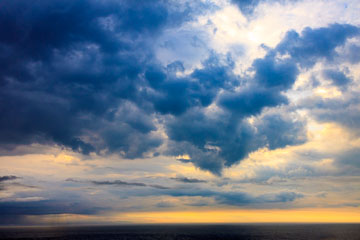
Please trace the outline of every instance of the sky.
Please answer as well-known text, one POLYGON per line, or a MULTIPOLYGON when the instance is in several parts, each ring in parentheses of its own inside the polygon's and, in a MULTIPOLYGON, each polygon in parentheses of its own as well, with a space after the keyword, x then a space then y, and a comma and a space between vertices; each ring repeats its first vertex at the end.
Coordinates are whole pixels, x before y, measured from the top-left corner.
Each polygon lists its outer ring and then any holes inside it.
POLYGON ((360 222, 360 17, 360 2, 355 0, 141 0, 1 0, 0 8, 0 225, 70 225, 93 224, 295 222, 360 222))

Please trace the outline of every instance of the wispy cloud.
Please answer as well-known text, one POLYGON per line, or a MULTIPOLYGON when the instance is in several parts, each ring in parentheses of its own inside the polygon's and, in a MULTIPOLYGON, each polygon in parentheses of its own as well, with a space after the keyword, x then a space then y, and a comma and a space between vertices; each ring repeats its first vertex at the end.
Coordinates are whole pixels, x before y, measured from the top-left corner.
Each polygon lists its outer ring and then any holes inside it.
POLYGON ((111 181, 105 180, 107 181, 89 180, 91 181, 78 180, 71 178, 67 178, 66 181, 78 183, 91 183, 95 185, 114 186, 126 186, 145 187, 150 187, 158 189, 168 189, 170 188, 165 186, 154 184, 149 184, 138 182, 128 182, 120 180, 115 180, 111 181))
POLYGON ((11 176, 0 176, 0 184, 2 182, 14 180, 19 179, 19 177, 10 175, 11 176))
POLYGON ((205 183, 208 181, 194 178, 180 177, 173 177, 175 178, 170 178, 173 180, 185 183, 205 183))

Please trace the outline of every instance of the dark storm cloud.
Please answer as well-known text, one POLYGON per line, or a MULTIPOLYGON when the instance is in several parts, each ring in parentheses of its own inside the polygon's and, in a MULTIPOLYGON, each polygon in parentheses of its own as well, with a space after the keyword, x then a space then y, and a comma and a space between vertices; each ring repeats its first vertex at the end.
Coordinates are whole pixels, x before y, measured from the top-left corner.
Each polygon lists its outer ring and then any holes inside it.
POLYGON ((290 60, 281 60, 275 59, 275 53, 271 52, 264 57, 265 58, 255 60, 252 65, 252 69, 255 71, 255 75, 251 85, 239 92, 233 93, 227 93, 220 96, 219 105, 232 112, 240 114, 242 117, 259 114, 264 107, 274 107, 281 104, 285 104, 288 102, 286 97, 281 92, 290 88, 291 88, 295 81, 299 72, 294 62, 290 60))
POLYGON ((255 71, 255 79, 259 85, 263 86, 266 88, 284 90, 289 89, 294 83, 296 79, 299 72, 296 65, 292 61, 288 59, 282 60, 278 59, 271 53, 267 55, 262 59, 256 59, 252 65, 255 71))
POLYGON ((289 103, 286 97, 280 93, 276 91, 265 89, 254 89, 246 89, 240 92, 234 93, 228 93, 222 94, 219 100, 219 105, 228 110, 234 113, 236 113, 244 117, 259 114, 264 107, 274 107, 278 105, 289 103))
POLYGON ((174 178, 170 178, 173 180, 185 183, 206 183, 207 181, 199 179, 194 178, 180 177, 176 177, 174 178))
POLYGON ((162 141, 150 134, 155 128, 150 117, 136 105, 144 103, 139 96, 139 86, 143 83, 140 76, 144 71, 144 66, 154 61, 150 41, 158 36, 165 27, 172 27, 192 18, 190 8, 177 5, 171 6, 165 1, 99 1, 95 0, 85 1, 34 1, 16 0, 2 2, 0 12, 0 48, 2 52, 0 59, 1 68, 0 73, 0 143, 3 148, 11 148, 21 144, 41 143, 46 144, 58 144, 86 154, 103 150, 120 153, 125 157, 132 158, 140 157, 149 150, 160 145, 162 141), (118 108, 124 105, 130 105, 135 102, 131 107, 118 108))
POLYGON ((191 74, 181 78, 175 76, 176 72, 182 72, 184 69, 182 63, 177 61, 169 65, 166 69, 159 66, 155 66, 151 67, 146 71, 145 76, 149 84, 156 92, 149 93, 149 100, 154 103, 154 107, 156 111, 165 114, 180 115, 187 111, 189 108, 196 107, 206 107, 211 104, 218 93, 222 89, 230 89, 237 85, 238 85, 238 79, 232 72, 234 65, 231 56, 227 56, 225 62, 221 61, 221 57, 212 52, 208 58, 202 63, 203 67, 199 69, 195 69, 191 74))

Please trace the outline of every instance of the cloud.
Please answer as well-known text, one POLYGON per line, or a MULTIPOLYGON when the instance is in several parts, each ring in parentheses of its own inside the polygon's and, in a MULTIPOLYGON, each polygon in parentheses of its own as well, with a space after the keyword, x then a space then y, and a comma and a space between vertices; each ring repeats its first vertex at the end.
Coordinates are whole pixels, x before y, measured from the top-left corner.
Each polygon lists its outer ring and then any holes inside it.
POLYGON ((28 215, 36 215, 59 214, 94 214, 100 211, 102 209, 95 207, 89 207, 86 203, 82 202, 76 202, 48 200, 42 200, 38 201, 30 201, 22 202, 24 201, 4 202, 0 202, 0 214, 3 218, 7 218, 7 216, 28 215))
POLYGON ((219 204, 234 206, 241 206, 255 204, 278 203, 282 203, 295 201, 297 199, 305 197, 303 194, 294 192, 286 192, 272 193, 254 196, 245 192, 235 192, 230 191, 226 192, 198 189, 174 189, 172 190, 168 190, 161 193, 162 194, 177 197, 181 197, 185 196, 190 197, 195 197, 199 196, 201 197, 212 198, 219 204))
POLYGON ((309 27, 305 28, 300 34, 293 30, 286 33, 286 35, 280 43, 276 46, 276 51, 282 54, 289 54, 293 60, 297 62, 304 67, 311 67, 320 59, 324 59, 328 61, 333 61, 334 57, 338 55, 335 51, 336 47, 343 46, 348 38, 359 36, 360 30, 358 27, 348 24, 339 24, 335 23, 328 26, 314 29, 309 27))
MULTIPOLYGON (((183 63, 179 59, 163 67, 156 58, 152 43, 168 29, 180 26, 202 12, 203 6, 193 12, 186 4, 177 4, 164 1, 147 1, 137 4, 127 1, 54 1, 44 4, 39 1, 32 4, 20 0, 5 2, 1 10, 0 25, 4 26, 0 39, 0 45, 6 54, 0 59, 3 67, 0 73, 1 85, 0 147, 10 149, 22 144, 53 144, 86 154, 94 152, 101 155, 115 154, 132 159, 148 156, 165 142, 157 127, 162 124, 170 140, 168 154, 190 154, 192 163, 201 168, 220 175, 223 168, 232 166, 259 148, 266 146, 274 148, 302 142, 294 136, 301 131, 302 124, 276 118, 266 118, 256 126, 248 123, 246 117, 260 117, 264 110, 287 104, 290 100, 283 94, 293 86, 299 73, 298 64, 309 67, 320 58, 332 59, 336 54, 335 48, 343 45, 347 39, 360 33, 356 26, 336 24, 317 29, 307 28, 300 34, 290 30, 280 43, 262 58, 255 59, 248 70, 253 73, 241 78, 234 74, 235 63, 230 53, 223 55, 210 51, 208 58, 190 72, 185 70, 183 63), (278 124, 284 126, 283 131, 276 134, 267 130, 278 124), (214 103, 220 110, 212 115, 205 110, 214 103), (177 144, 179 149, 174 151, 173 144, 177 144), (291 57, 281 57, 277 55, 288 55, 291 57)), ((236 3, 246 7, 255 7, 260 1, 245 1, 236 3)), ((344 80, 339 74, 329 73, 329 77, 338 84, 344 80)))
POLYGON ((205 113, 198 110, 189 112, 180 117, 172 120, 167 123, 167 133, 170 139, 177 142, 168 144, 168 148, 169 154, 176 156, 184 154, 188 154, 194 164, 202 169, 211 171, 212 173, 220 175, 223 168, 232 166, 248 156, 248 154, 260 148, 268 146, 272 149, 292 145, 301 144, 306 140, 306 136, 304 128, 305 124, 301 119, 293 120, 282 115, 275 114, 271 114, 259 119, 252 125, 244 120, 239 120, 229 113, 207 116, 205 113))
POLYGON ((299 108, 304 109, 308 109, 310 115, 320 122, 330 122, 337 123, 345 127, 358 136, 360 133, 360 113, 358 110, 358 106, 360 102, 357 91, 350 91, 349 87, 347 92, 343 92, 343 97, 341 98, 325 99, 318 96, 314 96, 303 99, 299 104, 299 108))
POLYGON ((360 62, 360 46, 356 44, 350 44, 346 50, 346 57, 345 57, 350 63, 355 64, 360 62))
POLYGON ((194 201, 196 202, 191 202, 186 204, 186 205, 191 206, 198 207, 202 207, 211 205, 209 202, 205 201, 194 201))
POLYGON ((252 203, 252 204, 261 203, 259 204, 268 203, 283 203, 295 201, 297 199, 302 198, 305 196, 303 194, 292 192, 282 192, 278 193, 266 194, 255 197, 247 195, 248 194, 233 192, 228 192, 230 193, 220 194, 214 198, 218 200, 219 204, 220 203, 228 205, 240 206, 245 205, 252 203))
POLYGON ((156 207, 161 208, 166 208, 175 207, 175 205, 169 202, 165 202, 163 201, 158 203, 157 202, 156 207))
POLYGON ((355 147, 347 150, 341 153, 336 156, 336 164, 344 171, 349 175, 353 175, 357 176, 360 172, 360 148, 355 147))
POLYGON ((291 119, 295 116, 289 116, 273 114, 269 114, 264 116, 257 124, 257 129, 266 139, 266 141, 270 150, 281 148, 290 145, 298 145, 306 142, 307 138, 306 133, 306 122, 301 120, 291 119))
POLYGON ((189 159, 185 159, 181 158, 179 159, 175 159, 178 161, 184 163, 191 163, 191 160, 189 159))
POLYGON ((173 68, 178 69, 183 72, 184 68, 182 62, 178 61, 171 63, 167 68, 156 66, 158 67, 153 66, 147 69, 145 76, 149 84, 154 90, 149 96, 149 100, 154 103, 155 111, 159 112, 162 114, 171 114, 177 116, 183 114, 189 109, 195 107, 207 107, 213 102, 218 92, 222 89, 228 89, 238 85, 238 78, 233 74, 234 63, 230 56, 223 56, 211 52, 209 57, 202 63, 202 68, 197 68, 191 73, 182 77, 177 77, 173 68))
POLYGON ((13 180, 19 179, 19 177, 11 175, 7 176, 0 176, 0 191, 6 190, 9 185, 17 185, 22 186, 29 187, 31 186, 27 186, 19 183, 7 183, 13 180))
POLYGON ((222 88, 227 88, 236 83, 236 78, 232 72, 233 65, 221 64, 214 53, 203 63, 203 67, 184 77, 177 77, 174 71, 183 71, 182 62, 176 61, 166 67, 160 66, 154 56, 152 43, 165 29, 174 27, 192 19, 194 14, 201 12, 201 7, 191 10, 188 5, 174 4, 163 1, 148 1, 137 4, 128 1, 118 2, 109 0, 105 1, 55 1, 45 4, 38 1, 32 5, 20 0, 3 3, 0 25, 4 27, 0 45, 8 55, 0 59, 3 66, 0 76, 1 82, 0 129, 2 133, 0 140, 0 148, 12 149, 19 145, 35 143, 57 145, 85 154, 95 153, 100 154, 118 154, 125 158, 140 158, 161 145, 164 141, 156 133, 154 113, 178 115, 195 106, 208 107, 222 88))
POLYGON ((38 201, 47 200, 47 199, 43 197, 39 197, 33 196, 35 197, 26 197, 16 198, 15 197, 14 202, 31 202, 38 201))
POLYGON ((237 6, 239 6, 238 7, 244 15, 250 15, 252 14, 254 10, 261 1, 262 0, 231 0, 231 2, 237 6))
POLYGON ((170 178, 173 180, 185 183, 206 183, 207 181, 199 179, 194 178, 180 177, 176 177, 174 178, 170 178))
POLYGON ((125 182, 120 180, 117 180, 113 181, 92 181, 90 182, 96 185, 108 185, 125 186, 139 186, 143 187, 147 186, 146 184, 142 183, 133 183, 125 182))
POLYGON ((219 105, 225 109, 230 111, 230 112, 239 114, 240 116, 245 117, 259 114, 263 108, 268 107, 274 107, 278 105, 289 103, 286 97, 278 92, 270 90, 264 89, 256 89, 258 88, 252 89, 246 89, 243 91, 235 93, 228 93, 222 94, 219 100, 219 105))
POLYGON ((288 99, 284 96, 282 92, 289 89, 294 84, 299 73, 299 71, 295 63, 289 59, 281 60, 277 59, 275 54, 271 49, 264 58, 254 60, 251 69, 256 73, 252 80, 250 77, 248 86, 243 88, 241 91, 225 93, 220 96, 218 104, 222 107, 234 113, 240 114, 241 117, 244 117, 258 114, 266 107, 274 107, 279 105, 288 103, 288 99))
MULTIPOLYGON (((216 103, 219 108, 226 112, 207 112, 200 108, 190 110, 178 117, 165 122, 167 134, 171 140, 177 142, 169 145, 169 154, 179 155, 188 154, 194 164, 202 169, 208 170, 219 175, 224 167, 229 167, 247 157, 249 153, 263 147, 268 147, 272 149, 301 144, 306 141, 306 123, 299 118, 293 121, 281 114, 271 116, 264 114, 264 110, 288 104, 289 100, 284 93, 293 86, 301 70, 312 66, 318 61, 325 59, 330 62, 338 55, 335 49, 345 44, 347 39, 359 35, 359 29, 353 25, 343 24, 332 24, 327 27, 315 28, 306 28, 299 34, 293 30, 288 32, 280 43, 274 48, 267 48, 267 54, 262 58, 255 59, 249 69, 253 74, 246 75, 239 81, 239 85, 227 88, 218 95, 216 103), (252 116, 257 117, 256 124, 249 124, 245 119, 252 116)), ((348 83, 350 79, 337 72, 326 72, 327 76, 338 85, 348 83)))
POLYGON ((267 54, 263 59, 255 59, 252 65, 255 71, 255 78, 259 85, 268 88, 274 89, 285 90, 291 88, 295 81, 299 72, 296 65, 292 61, 288 59, 282 60, 278 59, 270 53, 271 54, 267 54))
POLYGON ((136 182, 126 182, 121 180, 107 181, 98 181, 94 180, 90 181, 83 181, 70 178, 68 179, 66 179, 66 181, 78 183, 87 182, 89 182, 96 185, 102 185, 107 186, 105 185, 123 186, 129 186, 146 187, 150 187, 158 189, 169 189, 168 187, 154 184, 148 184, 136 182))
POLYGON ((9 176, 0 176, 0 184, 2 182, 9 181, 17 179, 19 179, 19 177, 11 175, 9 176))
POLYGON ((0 75, 1 94, 0 141, 2 148, 13 148, 18 145, 35 143, 60 145, 85 154, 95 152, 120 153, 123 157, 132 158, 142 157, 144 153, 158 146, 163 142, 151 133, 156 129, 148 115, 136 105, 141 103, 139 88, 143 82, 140 76, 144 71, 145 66, 155 61, 150 43, 166 28, 176 26, 193 18, 189 8, 176 4, 171 6, 164 1, 144 1, 135 4, 130 1, 60 1, 56 0, 48 3, 36 1, 32 4, 22 0, 2 2, 0 22, 1 29, 0 48, 5 54, 0 57, 2 68, 0 75))
POLYGON ((344 87, 351 83, 351 79, 348 77, 341 71, 336 70, 332 69, 325 69, 323 72, 324 77, 330 80, 336 86, 340 87, 344 87))
POLYGON ((126 192, 126 197, 133 196, 141 197, 160 196, 183 197, 198 197, 214 199, 216 203, 220 204, 237 206, 268 203, 289 202, 295 201, 296 199, 304 197, 303 194, 292 192, 284 192, 270 193, 258 195, 254 195, 246 192, 232 191, 220 191, 207 188, 199 188, 192 183, 199 183, 200 179, 176 178, 174 180, 189 183, 189 187, 185 188, 181 187, 177 188, 155 187, 158 185, 153 185, 136 182, 126 182, 118 180, 112 181, 84 181, 84 183, 89 183, 101 186, 129 186, 148 187, 152 187, 156 189, 147 189, 145 188, 140 191, 132 191, 126 192))
MULTIPOLYGON (((201 169, 220 175, 223 169, 238 163, 251 153, 261 148, 275 149, 303 143, 306 139, 306 122, 298 116, 293 120, 288 117, 284 105, 291 103, 286 92, 293 88, 299 73, 313 66, 318 61, 332 61, 338 54, 336 49, 345 45, 348 39, 359 36, 359 27, 347 24, 333 24, 326 27, 306 28, 300 33, 294 30, 288 31, 279 44, 273 48, 267 47, 265 55, 254 60, 242 75, 235 75, 236 65, 231 53, 221 54, 207 49, 209 55, 200 65, 187 67, 177 58, 164 67, 156 57, 154 46, 160 37, 166 38, 167 30, 182 26, 206 10, 205 6, 197 2, 193 5, 164 1, 143 1, 136 3, 129 1, 57 1, 46 3, 36 1, 30 5, 26 0, 4 1, 0 10, 0 48, 4 53, 0 58, 1 69, 0 74, 0 148, 9 149, 25 144, 39 143, 63 147, 85 154, 95 153, 101 155, 117 154, 122 157, 131 159, 149 157, 154 152, 161 152, 158 148, 163 147, 165 155, 177 156, 187 154, 191 157, 183 162, 191 162, 201 169)), ((322 73, 338 87, 351 83, 350 78, 341 71, 328 69, 322 73)), ((261 1, 233 1, 244 12, 250 13, 261 1)), ((319 118, 333 120, 339 117, 330 112, 318 113, 319 118)), ((102 182, 109 185, 144 184, 119 181, 102 182)), ((347 113, 355 115, 349 122, 356 125, 357 115, 344 107, 347 113)), ((161 188, 152 184, 153 188, 161 188)))

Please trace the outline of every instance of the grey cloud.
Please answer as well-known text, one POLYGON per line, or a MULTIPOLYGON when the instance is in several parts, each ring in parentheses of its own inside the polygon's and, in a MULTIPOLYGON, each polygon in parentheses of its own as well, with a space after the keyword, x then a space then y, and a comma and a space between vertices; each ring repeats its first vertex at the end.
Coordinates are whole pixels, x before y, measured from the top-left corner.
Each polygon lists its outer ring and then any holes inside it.
POLYGON ((19 179, 19 177, 11 175, 9 176, 0 176, 0 184, 2 182, 9 181, 17 179, 19 179))
POLYGON ((166 189, 170 189, 172 188, 168 187, 156 184, 149 184, 148 186, 159 189, 164 189, 162 190, 166 189))
POLYGON ((13 183, 12 181, 21 178, 16 176, 10 175, 6 176, 0 176, 0 191, 6 190, 10 185, 11 185, 26 186, 20 183, 13 183))
POLYGON ((360 172, 360 148, 354 148, 346 150, 346 151, 339 154, 335 157, 335 163, 340 169, 340 171, 343 171, 343 174, 357 176, 360 172))
POLYGON ((306 134, 306 126, 305 128, 306 123, 305 121, 293 119, 294 116, 281 115, 275 114, 269 114, 264 116, 261 120, 256 123, 257 130, 263 134, 266 139, 268 146, 271 150, 284 147, 288 145, 296 145, 304 143, 307 139, 306 134))
POLYGON ((304 67, 311 67, 320 59, 324 59, 331 61, 338 55, 335 51, 336 47, 343 46, 349 38, 359 35, 360 31, 358 27, 347 24, 339 24, 335 23, 327 27, 315 28, 315 29, 308 27, 303 30, 300 34, 294 31, 289 31, 281 42, 276 46, 276 51, 282 54, 289 54, 292 58, 294 60, 304 67))
POLYGON ((345 75, 344 72, 332 69, 327 69, 323 71, 323 75, 328 79, 332 81, 332 82, 335 86, 342 87, 347 86, 350 82, 351 84, 352 79, 345 75))
POLYGON ((180 177, 176 177, 174 178, 170 178, 173 180, 185 183, 206 183, 207 181, 199 179, 194 178, 180 177))
POLYGON ((168 187, 160 185, 154 184, 147 184, 139 182, 128 182, 120 180, 108 181, 99 181, 95 180, 89 181, 73 179, 74 178, 70 178, 65 180, 69 182, 82 183, 91 183, 95 185, 102 185, 107 186, 111 185, 116 186, 129 186, 146 187, 150 187, 158 189, 169 189, 168 187))
POLYGON ((161 208, 168 208, 176 206, 175 205, 169 202, 163 202, 165 201, 161 202, 160 202, 155 205, 156 207, 161 208))
POLYGON ((343 93, 344 98, 326 99, 319 97, 311 97, 307 98, 300 102, 299 108, 308 109, 310 114, 317 120, 321 122, 335 122, 340 124, 348 129, 352 129, 351 130, 354 134, 359 135, 360 133, 360 111, 358 111, 358 106, 360 102, 357 92, 349 91, 343 93))
POLYGON ((206 201, 194 201, 196 202, 187 203, 186 205, 190 206, 199 207, 203 207, 211 205, 212 204, 206 201))
POLYGON ((179 158, 181 159, 175 159, 178 161, 184 163, 191 163, 191 160, 187 159, 179 158))
POLYGON ((194 8, 196 1, 189 5, 164 1, 143 1, 135 3, 131 1, 94 0, 86 1, 53 1, 45 3, 41 1, 30 2, 22 0, 3 1, 0 16, 0 48, 4 53, 0 58, 2 69, 0 73, 0 132, 0 147, 8 149, 21 145, 37 143, 63 146, 85 154, 93 153, 119 153, 126 158, 143 157, 144 153, 157 147, 163 142, 151 133, 156 129, 148 112, 144 112, 144 108, 148 110, 149 103, 144 103, 141 91, 144 82, 142 78, 146 66, 156 62, 150 42, 160 35, 164 29, 174 27, 192 19, 194 15, 199 14, 205 6, 194 8), (124 103, 132 102, 134 107, 130 108, 122 107, 124 103))
POLYGON ((197 166, 210 171, 220 176, 222 168, 231 166, 247 156, 251 152, 263 147, 268 146, 273 149, 293 144, 294 145, 299 144, 304 142, 307 137, 303 128, 305 124, 300 120, 295 120, 279 115, 269 115, 258 120, 255 125, 251 125, 245 121, 238 120, 230 114, 224 114, 211 116, 207 116, 202 112, 199 111, 195 112, 190 112, 176 119, 172 120, 167 123, 167 131, 169 138, 177 142, 168 144, 169 150, 169 154, 178 155, 187 154, 191 157, 191 161, 197 166), (277 131, 273 131, 274 127, 277 131))
MULTIPOLYGON (((190 161, 202 169, 208 170, 219 175, 224 167, 229 167, 245 158, 250 153, 262 147, 267 147, 274 149, 292 145, 303 144, 306 140, 305 130, 306 122, 301 119, 293 121, 281 114, 277 115, 262 115, 265 109, 288 104, 288 100, 284 92, 292 88, 301 69, 312 67, 316 62, 324 59, 330 62, 338 55, 335 49, 345 44, 349 38, 359 35, 359 27, 347 24, 333 24, 326 27, 318 28, 305 28, 300 34, 294 31, 289 31, 281 42, 274 49, 268 48, 265 57, 254 60, 250 69, 255 74, 244 78, 237 87, 226 88, 221 85, 224 90, 218 95, 216 104, 225 112, 215 113, 208 113, 198 106, 182 114, 176 118, 171 118, 166 121, 166 131, 170 139, 168 154, 178 156, 186 153, 191 157, 190 161), (256 116, 258 120, 255 125, 247 123, 246 118, 251 116, 256 116), (280 58, 286 54, 288 57, 280 58)), ((340 72, 327 72, 326 74, 337 85, 345 85, 351 81, 340 72)), ((335 113, 321 111, 321 118, 334 119, 335 113)), ((349 123, 355 124, 358 111, 348 112, 350 118, 349 123)), ((337 105, 326 104, 335 109, 337 105)), ((343 117, 343 121, 349 121, 343 117)), ((212 84, 217 84, 215 80, 212 84)))
POLYGON ((345 57, 350 63, 355 64, 360 62, 360 46, 356 44, 350 44, 346 51, 347 51, 347 53, 345 57))
POLYGON ((104 209, 95 207, 91 207, 85 203, 75 202, 69 202, 50 200, 40 200, 42 201, 22 202, 0 202, 0 214, 1 218, 7 218, 8 216, 29 215, 36 215, 59 214, 66 214, 64 213, 73 214, 94 214, 104 209))
POLYGON ((297 199, 305 197, 300 193, 290 192, 286 192, 272 193, 255 196, 249 194, 244 192, 220 192, 207 190, 197 189, 187 189, 185 190, 177 189, 175 190, 170 190, 160 193, 163 194, 178 197, 184 196, 193 197, 197 196, 204 197, 209 197, 214 198, 216 202, 224 205, 241 206, 255 204, 278 203, 282 203, 295 201, 297 199))
POLYGON ((262 0, 231 0, 232 3, 239 7, 239 8, 244 15, 251 15, 257 6, 262 0))
POLYGON ((92 181, 90 182, 96 185, 110 185, 127 186, 140 186, 144 187, 148 185, 144 184, 145 183, 139 183, 133 182, 135 183, 120 181, 122 180, 117 180, 113 181, 92 181))
MULTIPOLYGON (((359 35, 359 28, 348 24, 335 24, 319 28, 306 28, 300 33, 290 30, 275 48, 268 48, 265 56, 254 60, 249 70, 252 74, 241 78, 234 74, 235 63, 230 53, 224 55, 209 51, 209 56, 201 66, 186 74, 184 64, 178 59, 164 67, 159 63, 152 45, 168 29, 178 27, 207 10, 201 2, 189 3, 177 3, 173 1, 94 1, 62 1, 56 0, 45 3, 38 1, 31 3, 25 0, 5 0, 0 11, 0 48, 4 53, 0 58, 1 67, 0 76, 0 148, 5 149, 36 143, 65 147, 84 154, 116 154, 129 159, 142 158, 157 150, 166 141, 157 131, 158 124, 165 130, 169 140, 165 154, 175 156, 187 154, 191 157, 191 162, 201 169, 220 175, 224 167, 229 167, 237 163, 259 148, 266 147, 274 149, 305 142, 304 131, 305 123, 300 119, 292 121, 281 114, 267 117, 265 110, 289 103, 285 92, 292 88, 301 69, 310 67, 323 58, 330 62, 337 54, 335 49, 345 44, 348 39, 359 35), (249 123, 248 117, 258 118, 256 124, 249 123), (220 111, 207 111, 212 104, 220 111), (175 72, 182 72, 180 77, 175 72)), ((255 7, 261 1, 232 1, 247 10, 255 7)), ((333 80, 338 84, 347 80, 336 75, 332 74, 333 80)), ((121 182, 107 184, 127 185, 121 182)), ((357 116, 350 120, 355 122, 357 116)))

